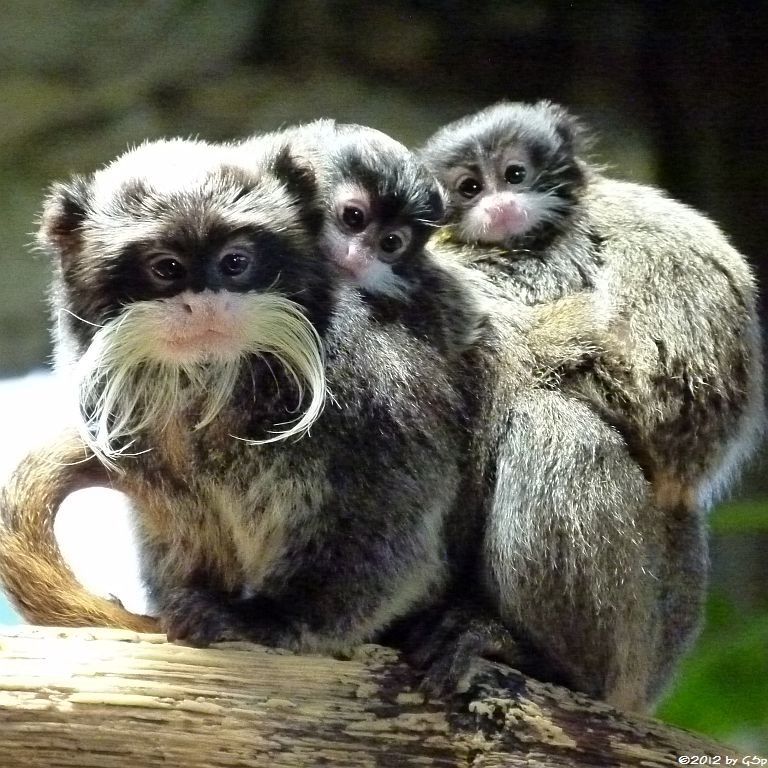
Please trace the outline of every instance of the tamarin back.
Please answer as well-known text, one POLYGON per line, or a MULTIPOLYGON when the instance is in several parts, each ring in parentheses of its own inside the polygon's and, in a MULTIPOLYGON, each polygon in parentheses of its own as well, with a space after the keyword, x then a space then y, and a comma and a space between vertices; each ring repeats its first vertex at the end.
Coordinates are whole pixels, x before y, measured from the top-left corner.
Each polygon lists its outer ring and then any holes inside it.
POLYGON ((475 446, 484 457, 489 489, 480 579, 486 586, 486 596, 508 626, 527 636, 543 657, 554 659, 572 685, 626 707, 643 707, 658 694, 698 626, 706 581, 707 547, 703 513, 728 486, 754 446, 763 426, 762 365, 752 271, 710 220, 648 187, 609 180, 585 159, 584 128, 562 108, 544 101, 535 105, 501 103, 444 127, 428 142, 420 154, 447 191, 448 227, 435 237, 435 248, 478 273, 497 291, 497 315, 504 316, 517 300, 542 308, 569 297, 591 297, 598 315, 573 314, 573 333, 592 353, 571 356, 553 369, 549 386, 517 392, 503 362, 503 340, 496 347, 495 375, 479 386, 486 411, 475 446))

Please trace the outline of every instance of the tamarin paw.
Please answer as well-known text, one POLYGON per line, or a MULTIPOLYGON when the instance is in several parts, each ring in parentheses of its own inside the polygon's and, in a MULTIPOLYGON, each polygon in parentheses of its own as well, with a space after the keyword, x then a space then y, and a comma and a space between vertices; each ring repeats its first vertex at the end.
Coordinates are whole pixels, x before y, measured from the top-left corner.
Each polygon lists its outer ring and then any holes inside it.
POLYGON ((493 659, 513 666, 521 664, 522 656, 518 640, 502 622, 481 609, 469 604, 463 603, 454 607, 436 606, 403 622, 391 630, 382 640, 402 650, 409 664, 424 673, 421 688, 429 697, 448 697, 468 690, 472 684, 473 662, 479 659, 493 659))
POLYGON ((473 662, 479 659, 497 660, 509 665, 519 664, 521 657, 517 640, 501 622, 491 618, 474 618, 462 626, 457 626, 455 621, 451 621, 454 631, 446 633, 439 631, 435 634, 436 644, 428 652, 430 661, 421 684, 422 689, 430 696, 443 697, 465 692, 472 687, 473 669, 473 662))
POLYGON ((174 590, 165 601, 161 614, 161 623, 170 642, 183 641, 193 646, 204 647, 216 641, 237 639, 244 636, 229 606, 227 596, 211 591, 185 588, 174 590))

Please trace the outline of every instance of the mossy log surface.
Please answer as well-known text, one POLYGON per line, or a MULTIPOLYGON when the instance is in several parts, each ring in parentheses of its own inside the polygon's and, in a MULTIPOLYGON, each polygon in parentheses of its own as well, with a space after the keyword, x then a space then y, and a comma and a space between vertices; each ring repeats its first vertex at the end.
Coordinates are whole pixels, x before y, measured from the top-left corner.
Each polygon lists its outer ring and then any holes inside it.
POLYGON ((26 627, 6 628, 0 635, 0 751, 2 768, 104 768, 181 766, 185 768, 347 766, 406 768, 413 766, 676 766, 680 755, 738 755, 707 739, 648 719, 627 715, 581 695, 532 680, 492 662, 479 662, 475 684, 448 707, 441 701, 425 701, 413 672, 389 648, 362 646, 348 659, 296 655, 245 643, 226 643, 202 650, 165 642, 164 636, 103 629, 60 629, 26 627))

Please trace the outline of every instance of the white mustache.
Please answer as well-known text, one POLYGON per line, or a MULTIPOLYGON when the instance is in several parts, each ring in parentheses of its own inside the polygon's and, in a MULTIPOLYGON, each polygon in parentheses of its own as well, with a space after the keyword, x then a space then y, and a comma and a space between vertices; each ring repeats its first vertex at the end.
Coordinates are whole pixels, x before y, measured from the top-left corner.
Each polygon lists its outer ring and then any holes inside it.
POLYGON ((230 401, 247 356, 268 354, 278 360, 295 384, 299 394, 299 403, 303 403, 305 390, 309 392, 309 406, 292 422, 276 423, 276 427, 291 424, 288 428, 275 430, 271 437, 244 440, 252 444, 262 444, 304 434, 319 416, 324 406, 326 391, 323 349, 321 339, 299 305, 279 293, 226 294, 226 305, 233 314, 229 324, 236 327, 236 341, 228 351, 203 353, 199 359, 173 360, 162 344, 174 335, 168 321, 184 302, 184 294, 167 300, 142 301, 129 305, 115 318, 99 328, 88 348, 75 366, 76 388, 79 406, 78 428, 85 443, 107 466, 120 471, 114 460, 127 454, 141 432, 163 430, 174 417, 184 413, 192 399, 200 409, 200 417, 189 429, 199 429, 212 423, 230 401))

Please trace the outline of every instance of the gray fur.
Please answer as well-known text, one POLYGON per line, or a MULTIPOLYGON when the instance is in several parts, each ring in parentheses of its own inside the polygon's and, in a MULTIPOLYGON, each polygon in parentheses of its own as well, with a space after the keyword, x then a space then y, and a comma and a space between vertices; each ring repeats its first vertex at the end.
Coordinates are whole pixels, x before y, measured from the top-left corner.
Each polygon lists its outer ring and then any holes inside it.
POLYGON ((254 137, 239 144, 239 148, 245 158, 279 147, 286 151, 314 178, 318 218, 317 222, 319 251, 339 270, 341 276, 367 293, 404 299, 413 285, 412 270, 425 260, 424 246, 434 228, 443 219, 444 205, 436 180, 405 146, 379 131, 359 125, 345 124, 326 119, 288 128, 275 133, 254 137), (360 224, 353 226, 344 220, 344 211, 351 208, 360 216, 360 224), (384 250, 381 242, 388 236, 397 238, 401 245, 384 250))
MULTIPOLYGON (((502 143, 550 140, 559 167, 550 169, 548 184, 561 171, 568 179, 567 211, 558 222, 495 248, 457 241, 459 227, 451 227, 438 245, 448 257, 481 272, 499 292, 499 314, 512 297, 540 307, 569 295, 590 296, 609 311, 612 332, 599 340, 600 353, 553 370, 552 391, 514 392, 503 371, 487 388, 486 453, 494 487, 487 521, 485 578, 491 596, 510 625, 523 628, 538 646, 564 666, 572 685, 626 706, 641 707, 660 691, 699 623, 706 578, 705 510, 728 488, 764 430, 762 370, 753 273, 713 223, 700 214, 648 187, 609 180, 587 166, 567 140, 569 116, 561 107, 540 105, 501 104, 441 129, 422 152, 439 179, 452 164, 488 163, 502 143)), ((573 331, 578 337, 580 317, 574 317, 573 331)))
MULTIPOLYGON (((280 248, 270 257, 282 259, 254 290, 287 290, 320 331, 329 401, 308 435, 299 441, 254 445, 234 438, 260 439, 273 423, 290 418, 299 396, 292 380, 283 374, 278 360, 245 359, 233 396, 213 422, 194 431, 196 404, 194 396, 159 429, 145 428, 127 455, 119 457, 115 484, 134 500, 144 579, 169 636, 201 644, 233 635, 296 649, 334 651, 371 638, 391 621, 433 598, 448 580, 446 521, 456 506, 466 446, 465 416, 454 367, 429 334, 417 333, 395 317, 380 322, 358 292, 340 283, 312 248, 295 195, 273 166, 273 151, 245 162, 239 150, 190 143, 186 150, 199 166, 199 176, 187 180, 182 191, 166 191, 142 156, 159 147, 147 144, 90 179, 53 190, 45 210, 40 239, 58 263, 53 309, 77 310, 61 330, 73 358, 83 354, 97 325, 118 314, 127 301, 154 299, 140 281, 127 297, 109 275, 138 273, 146 241, 204 254, 209 233, 254 222, 274 235, 280 248)), ((458 326, 476 326, 475 309, 466 301, 466 315, 452 319, 458 326)))

